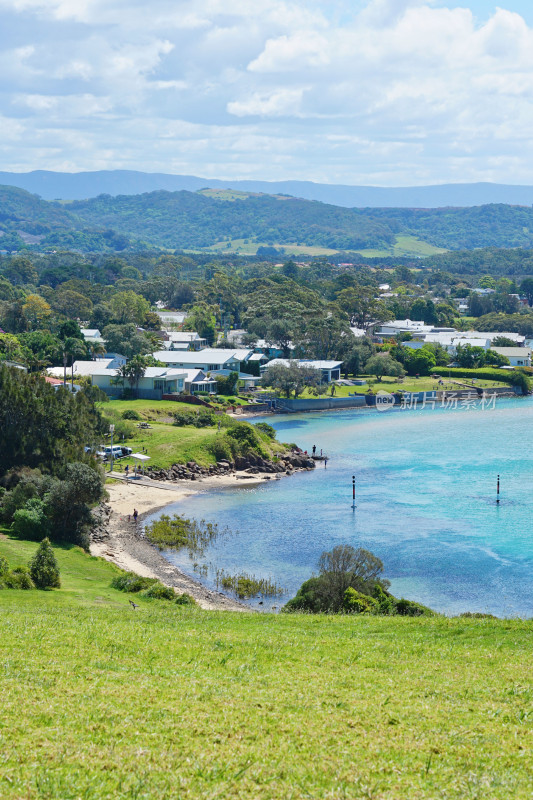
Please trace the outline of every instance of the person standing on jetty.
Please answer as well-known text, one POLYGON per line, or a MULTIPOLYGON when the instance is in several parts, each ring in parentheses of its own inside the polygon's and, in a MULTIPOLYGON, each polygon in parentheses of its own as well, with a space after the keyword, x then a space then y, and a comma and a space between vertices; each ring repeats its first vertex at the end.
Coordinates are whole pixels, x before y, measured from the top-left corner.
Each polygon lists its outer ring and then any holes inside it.
POLYGON ((312 450, 312 455, 315 456, 316 452, 316 445, 313 445, 312 450))

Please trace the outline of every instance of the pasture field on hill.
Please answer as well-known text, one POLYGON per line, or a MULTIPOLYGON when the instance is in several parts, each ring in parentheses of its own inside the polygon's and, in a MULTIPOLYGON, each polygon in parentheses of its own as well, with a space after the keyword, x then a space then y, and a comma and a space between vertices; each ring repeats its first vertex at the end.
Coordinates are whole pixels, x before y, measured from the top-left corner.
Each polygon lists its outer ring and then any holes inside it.
MULTIPOLYGON (((0 665, 2 677, 2 709, 0 733, 0 797, 4 799, 86 800, 160 798, 245 800, 299 798, 445 799, 530 800, 532 785, 532 623, 517 620, 304 616, 208 612, 142 599, 138 611, 130 609, 127 596, 108 587, 117 569, 76 549, 57 550, 64 586, 51 592, 0 590, 0 665)), ((37 545, 0 538, 0 554, 24 561, 37 545)))

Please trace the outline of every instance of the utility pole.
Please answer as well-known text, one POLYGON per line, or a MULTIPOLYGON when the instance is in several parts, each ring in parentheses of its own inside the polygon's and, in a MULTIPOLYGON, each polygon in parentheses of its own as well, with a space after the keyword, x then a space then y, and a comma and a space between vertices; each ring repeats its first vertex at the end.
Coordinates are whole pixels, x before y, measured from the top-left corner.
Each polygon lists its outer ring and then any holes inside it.
POLYGON ((114 461, 113 446, 113 436, 115 428, 115 424, 110 424, 109 428, 111 436, 111 455, 110 468, 110 472, 113 472, 114 461))

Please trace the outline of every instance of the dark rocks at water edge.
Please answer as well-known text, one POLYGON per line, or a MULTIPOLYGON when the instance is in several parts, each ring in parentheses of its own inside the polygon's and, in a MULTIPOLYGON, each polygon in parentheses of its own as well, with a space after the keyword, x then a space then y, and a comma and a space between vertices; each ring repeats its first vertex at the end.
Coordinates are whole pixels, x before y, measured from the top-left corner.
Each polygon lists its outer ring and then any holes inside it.
POLYGON ((175 464, 166 469, 159 469, 155 466, 148 469, 146 475, 151 479, 161 481, 169 480, 173 481, 180 480, 196 480, 206 477, 229 474, 238 471, 244 471, 251 475, 258 474, 282 474, 291 475, 297 470, 309 470, 315 468, 315 461, 306 454, 293 451, 289 454, 282 457, 276 462, 271 461, 254 454, 236 457, 234 461, 228 460, 222 460, 208 467, 203 467, 192 461, 182 464, 175 464))

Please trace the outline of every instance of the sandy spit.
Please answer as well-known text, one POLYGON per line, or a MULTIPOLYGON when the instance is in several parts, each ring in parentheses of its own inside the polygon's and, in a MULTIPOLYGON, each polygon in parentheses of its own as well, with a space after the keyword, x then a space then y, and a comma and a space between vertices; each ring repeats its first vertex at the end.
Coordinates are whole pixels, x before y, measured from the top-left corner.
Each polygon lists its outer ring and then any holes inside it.
POLYGON ((106 485, 111 511, 104 536, 92 541, 90 550, 92 555, 102 557, 123 569, 145 577, 157 578, 166 585, 174 587, 179 594, 185 592, 191 595, 202 608, 212 610, 253 611, 251 607, 218 592, 210 590, 168 562, 155 547, 143 537, 143 519, 148 515, 172 503, 178 502, 193 494, 215 488, 258 485, 266 479, 262 476, 243 478, 243 472, 230 475, 216 476, 196 481, 181 481, 177 483, 158 482, 147 479, 136 481, 130 480, 126 482, 122 476, 118 477, 119 482, 106 485), (138 519, 135 524, 132 514, 135 508, 139 513, 138 519))

